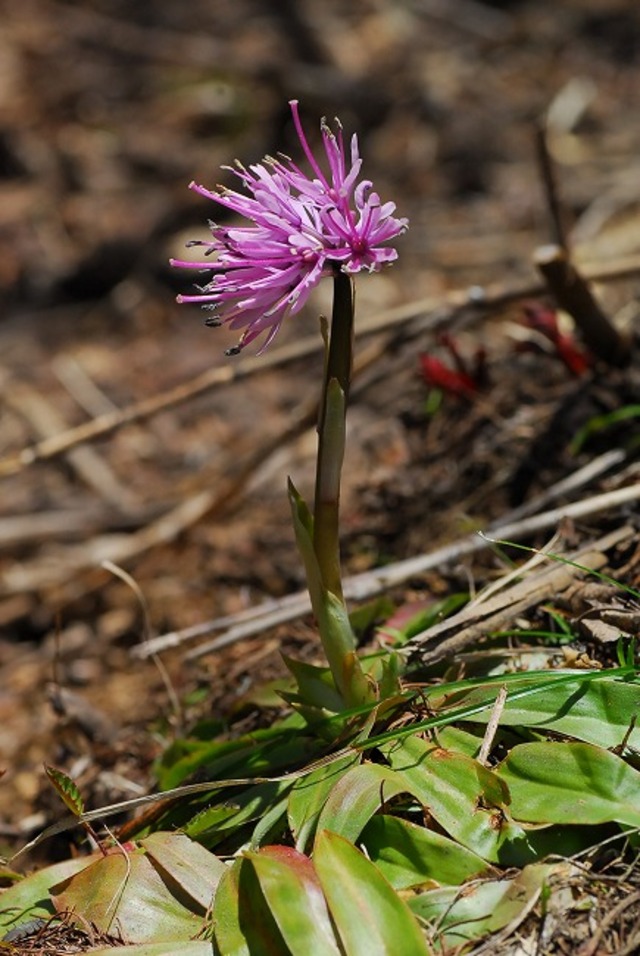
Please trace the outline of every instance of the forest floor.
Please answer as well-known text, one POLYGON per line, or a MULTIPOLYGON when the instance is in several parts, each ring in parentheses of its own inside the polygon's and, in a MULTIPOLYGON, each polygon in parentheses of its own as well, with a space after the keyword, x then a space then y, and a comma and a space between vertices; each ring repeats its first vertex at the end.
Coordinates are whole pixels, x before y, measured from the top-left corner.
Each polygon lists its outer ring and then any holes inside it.
MULTIPOLYGON (((166 265, 188 239, 204 235, 211 210, 186 190, 191 179, 211 186, 228 176, 219 166, 297 149, 286 102, 297 97, 311 138, 322 115, 339 116, 347 133, 358 131, 367 176, 410 222, 395 268, 357 282, 357 360, 363 364, 354 386, 343 498, 345 572, 350 576, 422 554, 521 519, 608 493, 612 501, 565 520, 553 518, 519 540, 543 548, 558 530, 574 548, 628 524, 631 534, 609 554, 608 572, 633 589, 640 586, 636 497, 615 494, 639 481, 640 366, 634 339, 640 284, 640 89, 640 9, 624 0, 525 0, 521 2, 340 0, 259 3, 255 0, 128 3, 0 0, 0 397, 0 669, 0 841, 7 856, 55 817, 60 805, 46 785, 42 762, 65 768, 96 807, 152 788, 153 760, 196 716, 229 714, 247 689, 282 672, 281 650, 318 658, 313 622, 303 611, 287 622, 207 650, 224 629, 207 624, 304 589, 289 520, 285 478, 290 474, 304 494, 311 488, 315 448, 314 411, 323 359, 316 317, 328 304, 324 289, 263 357, 225 358, 234 333, 205 329, 198 309, 174 304, 176 291, 188 291, 189 278, 166 265), (630 362, 622 369, 597 361, 563 314, 556 317, 572 345, 569 363, 534 323, 554 307, 532 262, 536 248, 557 238, 535 146, 538 125, 543 123, 573 256, 629 344, 630 362), (425 354, 455 369, 457 350, 471 379, 437 391, 422 371, 425 354), (92 441, 55 447, 56 437, 92 419, 106 424, 92 441), (143 652, 149 638, 180 634, 159 659, 143 652), (140 403, 161 396, 153 415, 140 403), (556 484, 578 473, 573 489, 556 484), (19 453, 35 446, 34 462, 19 453)), ((397 606, 479 588, 509 570, 505 549, 485 543, 414 574, 389 592, 397 606)), ((612 603, 627 614, 628 634, 637 633, 638 605, 631 596, 597 598, 585 590, 558 604, 569 619, 602 619, 612 603)), ((613 652, 598 628, 584 628, 574 653, 607 664, 613 652)), ((40 863, 69 852, 67 843, 53 841, 40 849, 40 863)), ((586 954, 623 952, 613 926, 600 948, 586 954)), ((548 953, 578 952, 560 939, 548 953)), ((529 623, 545 615, 541 605, 526 612, 529 623)), ((465 647, 449 663, 464 670, 465 647)))

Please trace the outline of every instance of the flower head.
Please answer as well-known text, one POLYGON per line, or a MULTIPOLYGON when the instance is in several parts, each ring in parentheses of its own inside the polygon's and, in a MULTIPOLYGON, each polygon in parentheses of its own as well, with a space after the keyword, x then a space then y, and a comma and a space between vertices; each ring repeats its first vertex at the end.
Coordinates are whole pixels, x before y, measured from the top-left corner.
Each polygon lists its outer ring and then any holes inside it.
POLYGON ((189 187, 223 207, 246 218, 251 225, 227 226, 210 223, 212 239, 188 244, 202 246, 211 260, 203 262, 172 260, 172 265, 213 273, 206 284, 198 287, 197 294, 177 297, 180 302, 197 302, 213 312, 207 323, 243 330, 238 345, 227 353, 236 353, 263 333, 267 333, 261 352, 272 342, 286 316, 298 313, 321 278, 338 270, 354 274, 364 269, 373 272, 397 258, 396 250, 384 245, 407 229, 408 220, 394 217, 395 203, 382 203, 369 180, 358 180, 362 164, 356 135, 352 136, 348 160, 339 122, 335 134, 323 119, 321 129, 329 173, 324 173, 310 149, 300 121, 297 100, 290 103, 298 138, 312 171, 311 179, 289 157, 269 158, 247 169, 239 163, 231 170, 239 179, 248 194, 219 186, 214 192, 194 183, 189 187))

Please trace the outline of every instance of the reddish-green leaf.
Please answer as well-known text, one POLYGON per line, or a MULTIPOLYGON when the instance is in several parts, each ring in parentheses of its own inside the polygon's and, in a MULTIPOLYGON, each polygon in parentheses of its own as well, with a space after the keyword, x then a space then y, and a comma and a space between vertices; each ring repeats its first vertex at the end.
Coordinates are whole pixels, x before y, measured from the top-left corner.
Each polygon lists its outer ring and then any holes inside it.
POLYGON ((307 857, 292 848, 281 846, 270 846, 248 856, 257 874, 262 891, 285 942, 293 954, 312 954, 316 956, 340 956, 323 893, 312 863, 307 857))
POLYGON ((542 832, 532 833, 513 821, 509 814, 509 792, 504 780, 475 760, 463 754, 447 751, 429 744, 421 738, 412 737, 384 749, 392 766, 407 779, 407 789, 419 796, 423 805, 451 837, 486 860, 517 865, 533 861, 559 847, 552 844, 555 838, 542 832))
POLYGON ((236 861, 220 881, 213 908, 213 921, 215 940, 221 956, 290 956, 290 951, 285 942, 262 891, 257 875, 249 859, 243 858, 236 861))
POLYGON ((119 933, 125 942, 144 942, 182 940, 191 939, 203 926, 203 917, 193 913, 175 898, 143 850, 128 853, 118 850, 96 861, 76 875, 51 889, 52 899, 57 910, 73 914, 72 918, 81 925, 93 924, 101 932, 119 933))
POLYGON ((31 919, 39 917, 48 918, 55 912, 50 896, 50 888, 89 866, 98 857, 70 859, 35 871, 9 888, 0 891, 0 937, 10 930, 31 919))
POLYGON ((171 833, 159 831, 148 836, 140 841, 155 865, 176 896, 185 895, 187 907, 194 908, 194 903, 206 912, 212 903, 218 883, 227 869, 224 863, 208 850, 181 833, 171 833))
POLYGON ((45 764, 44 769, 51 783, 67 807, 74 815, 79 816, 84 812, 84 802, 76 784, 67 774, 51 766, 45 764))
POLYGON ((220 953, 230 956, 250 956, 247 940, 240 926, 239 901, 239 878, 241 866, 248 866, 247 861, 237 860, 222 877, 216 893, 212 915, 215 939, 220 953))
POLYGON ((317 835, 313 860, 346 956, 411 956, 429 956, 430 951, 415 918, 405 903, 375 866, 346 839, 325 829, 317 835))

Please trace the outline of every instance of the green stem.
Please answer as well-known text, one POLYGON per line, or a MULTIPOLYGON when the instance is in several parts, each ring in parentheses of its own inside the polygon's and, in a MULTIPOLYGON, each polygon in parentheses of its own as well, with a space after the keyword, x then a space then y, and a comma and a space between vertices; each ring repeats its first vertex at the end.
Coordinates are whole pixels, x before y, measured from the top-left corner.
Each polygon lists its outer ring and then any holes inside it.
POLYGON ((313 544, 325 587, 343 602, 340 562, 339 527, 340 482, 345 447, 346 413, 352 369, 354 313, 354 292, 351 278, 337 268, 334 275, 334 297, 330 333, 318 427, 318 451, 316 473, 313 544))

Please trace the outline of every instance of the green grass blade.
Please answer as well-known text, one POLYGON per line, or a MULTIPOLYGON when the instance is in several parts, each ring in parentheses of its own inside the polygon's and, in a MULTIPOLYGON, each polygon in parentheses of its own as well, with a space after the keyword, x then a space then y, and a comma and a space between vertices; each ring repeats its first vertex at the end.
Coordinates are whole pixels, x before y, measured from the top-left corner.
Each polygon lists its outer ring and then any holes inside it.
POLYGON ((549 687, 585 683, 592 680, 597 681, 609 678, 627 679, 636 677, 638 671, 633 665, 605 670, 576 673, 576 671, 556 673, 547 671, 510 674, 503 674, 495 678, 473 678, 444 685, 439 685, 428 698, 431 707, 440 699, 450 701, 453 694, 458 691, 479 687, 493 690, 486 700, 455 707, 447 707, 445 712, 403 727, 397 727, 391 730, 371 737, 362 745, 355 744, 351 745, 361 749, 397 742, 406 737, 410 737, 421 731, 425 731, 448 725, 458 721, 466 721, 481 713, 490 711, 494 704, 497 690, 504 683, 509 689, 509 702, 544 693, 549 687))

